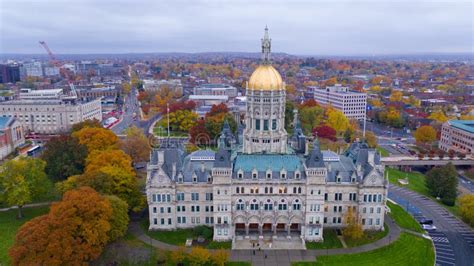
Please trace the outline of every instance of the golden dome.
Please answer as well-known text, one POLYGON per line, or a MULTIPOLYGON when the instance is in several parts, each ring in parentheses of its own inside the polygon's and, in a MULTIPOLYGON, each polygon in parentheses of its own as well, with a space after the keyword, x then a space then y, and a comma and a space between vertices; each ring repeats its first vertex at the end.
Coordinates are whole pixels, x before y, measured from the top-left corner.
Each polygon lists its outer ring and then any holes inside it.
POLYGON ((253 90, 279 90, 283 89, 283 82, 281 77, 277 70, 273 66, 269 65, 259 65, 255 70, 250 77, 248 84, 248 89, 253 90))

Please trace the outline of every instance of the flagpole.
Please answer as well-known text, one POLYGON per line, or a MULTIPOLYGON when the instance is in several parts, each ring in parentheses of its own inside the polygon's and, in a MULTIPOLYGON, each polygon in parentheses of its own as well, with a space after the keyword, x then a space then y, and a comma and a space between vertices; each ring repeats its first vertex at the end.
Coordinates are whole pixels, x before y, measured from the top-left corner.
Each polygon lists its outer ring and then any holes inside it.
POLYGON ((167 124, 168 138, 170 137, 170 131, 169 116, 169 103, 167 103, 167 124))
POLYGON ((367 113, 367 109, 366 107, 366 111, 364 115, 363 130, 363 137, 365 140, 366 128, 366 123, 367 113))

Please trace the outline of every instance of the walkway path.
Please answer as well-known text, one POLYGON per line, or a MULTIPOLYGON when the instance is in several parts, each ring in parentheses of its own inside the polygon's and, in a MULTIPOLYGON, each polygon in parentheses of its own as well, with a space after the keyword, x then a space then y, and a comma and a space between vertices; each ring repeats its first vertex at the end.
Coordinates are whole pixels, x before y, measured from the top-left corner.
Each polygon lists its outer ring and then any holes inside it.
MULTIPOLYGON (((37 203, 27 204, 22 207, 23 209, 33 207, 48 206, 52 203, 50 202, 40 202, 42 203, 37 203)), ((5 212, 14 209, 18 209, 18 206, 10 206, 12 207, 8 207, 0 209, 0 212, 5 212)))
MULTIPOLYGON (((385 216, 385 220, 389 230, 389 234, 380 240, 364 245, 350 248, 328 249, 306 250, 267 250, 263 251, 253 250, 231 250, 230 261, 247 261, 252 263, 252 265, 291 265, 291 262, 300 261, 315 261, 317 256, 347 254, 351 254, 365 252, 380 248, 387 245, 399 239, 401 230, 389 216, 385 216)), ((138 222, 132 222, 130 225, 130 233, 142 241, 155 247, 166 250, 175 250, 179 248, 178 246, 172 245, 153 239, 144 233, 138 222)))

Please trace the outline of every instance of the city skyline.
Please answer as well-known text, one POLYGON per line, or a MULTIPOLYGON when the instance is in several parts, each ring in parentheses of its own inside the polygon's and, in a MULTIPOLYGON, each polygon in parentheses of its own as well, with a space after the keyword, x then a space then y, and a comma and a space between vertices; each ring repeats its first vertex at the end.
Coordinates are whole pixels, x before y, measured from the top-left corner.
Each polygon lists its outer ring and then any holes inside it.
POLYGON ((373 1, 338 2, 330 3, 325 1, 288 3, 283 1, 272 2, 266 1, 240 3, 236 1, 221 3, 214 1, 199 1, 195 2, 179 1, 171 3, 142 1, 135 3, 103 1, 99 3, 84 1, 70 3, 60 0, 47 3, 36 1, 22 1, 10 2, 0 0, 0 30, 2 37, 0 44, 0 53, 35 54, 44 53, 37 41, 46 40, 56 54, 133 53, 158 53, 181 52, 191 53, 210 52, 256 52, 255 48, 262 29, 267 25, 276 43, 273 51, 299 55, 377 55, 451 53, 472 53, 473 40, 472 2, 457 1, 453 3, 418 1, 414 3, 406 1, 385 1, 381 3, 373 1))

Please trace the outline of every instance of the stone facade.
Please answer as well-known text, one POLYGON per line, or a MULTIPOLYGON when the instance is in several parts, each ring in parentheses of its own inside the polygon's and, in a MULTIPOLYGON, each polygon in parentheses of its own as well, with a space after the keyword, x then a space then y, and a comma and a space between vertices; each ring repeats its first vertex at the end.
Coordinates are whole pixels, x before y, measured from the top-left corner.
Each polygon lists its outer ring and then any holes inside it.
POLYGON ((298 122, 289 142, 284 126, 285 91, 284 84, 269 66, 270 56, 270 42, 266 31, 262 44, 264 66, 248 82, 247 91, 246 128, 236 137, 225 122, 217 151, 201 150, 186 155, 181 148, 167 143, 152 151, 148 171, 146 189, 150 215, 150 230, 172 230, 200 225, 208 225, 214 227, 214 241, 225 241, 251 237, 279 239, 296 237, 309 241, 322 241, 324 228, 331 227, 341 228, 345 226, 344 217, 350 208, 365 230, 383 230, 385 206, 387 194, 388 182, 384 177, 384 168, 380 162, 380 155, 373 149, 369 149, 366 143, 356 141, 343 155, 321 150, 317 138, 312 144, 311 150, 307 150, 308 144, 298 122), (266 74, 275 75, 267 78, 266 74))

